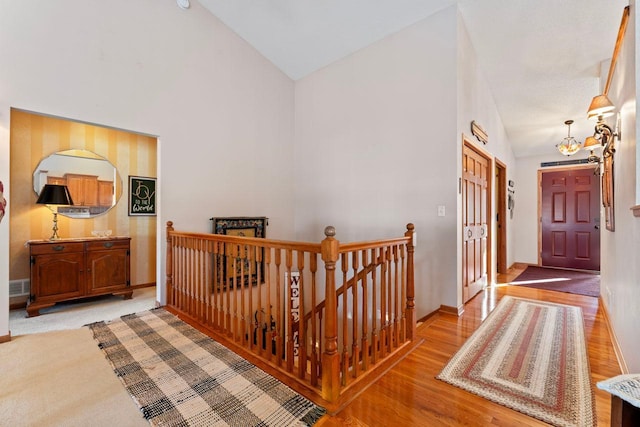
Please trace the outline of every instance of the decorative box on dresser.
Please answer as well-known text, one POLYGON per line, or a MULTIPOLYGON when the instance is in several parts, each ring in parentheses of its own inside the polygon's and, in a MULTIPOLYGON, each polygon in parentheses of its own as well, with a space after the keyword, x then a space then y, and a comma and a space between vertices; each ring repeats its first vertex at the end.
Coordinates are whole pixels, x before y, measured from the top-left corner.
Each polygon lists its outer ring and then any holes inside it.
POLYGON ((132 295, 130 280, 130 237, 109 237, 107 238, 90 238, 51 240, 33 240, 28 242, 30 254, 30 273, 31 289, 27 309, 28 317, 38 316, 40 309, 52 306, 57 302, 108 294, 123 295, 125 299, 130 299, 132 295))

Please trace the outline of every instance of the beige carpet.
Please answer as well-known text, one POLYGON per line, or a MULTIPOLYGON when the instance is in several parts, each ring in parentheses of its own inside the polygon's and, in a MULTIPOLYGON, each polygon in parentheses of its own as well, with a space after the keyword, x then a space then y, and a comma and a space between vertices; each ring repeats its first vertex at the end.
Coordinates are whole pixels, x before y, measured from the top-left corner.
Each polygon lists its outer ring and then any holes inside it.
POLYGON ((143 311, 155 308, 156 294, 156 286, 134 290, 132 299, 125 300, 120 296, 109 295, 87 299, 59 303, 52 307, 40 310, 41 316, 27 318, 25 309, 10 311, 9 328, 13 337, 20 335, 67 329, 77 329, 87 324, 99 321, 110 320, 124 315, 143 311))
POLYGON ((133 426, 145 426, 149 425, 117 377, 87 328, 37 334, 17 336, 7 343, 0 344, 0 425, 16 427, 21 426, 133 426))

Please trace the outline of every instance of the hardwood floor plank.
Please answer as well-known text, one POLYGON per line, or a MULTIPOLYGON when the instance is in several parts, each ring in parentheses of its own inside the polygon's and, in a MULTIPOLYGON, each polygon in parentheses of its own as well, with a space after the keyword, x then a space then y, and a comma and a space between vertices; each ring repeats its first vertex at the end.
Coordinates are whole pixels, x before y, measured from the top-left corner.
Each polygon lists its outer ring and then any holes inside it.
MULTIPOLYGON (((596 382, 620 374, 620 369, 606 324, 603 309, 598 298, 517 286, 497 285, 482 291, 466 305, 464 313, 459 317, 449 314, 436 314, 432 322, 418 327, 417 334, 425 342, 336 415, 322 417, 317 427, 344 426, 543 426, 547 424, 438 380, 435 377, 450 359, 505 295, 579 306, 582 310, 599 426, 610 425, 610 395, 594 386, 596 382)), ((527 265, 521 265, 498 278, 501 283, 507 283, 517 276, 527 265)))

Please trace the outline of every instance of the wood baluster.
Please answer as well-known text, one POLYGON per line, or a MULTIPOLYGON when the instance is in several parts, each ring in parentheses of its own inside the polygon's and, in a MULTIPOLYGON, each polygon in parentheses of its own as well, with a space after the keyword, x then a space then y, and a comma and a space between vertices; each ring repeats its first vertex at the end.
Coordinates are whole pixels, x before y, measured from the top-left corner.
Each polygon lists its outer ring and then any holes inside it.
POLYGON ((186 304, 186 310, 192 317, 194 313, 194 302, 193 279, 191 266, 193 262, 192 258, 193 250, 192 243, 193 243, 191 238, 185 238, 185 257, 184 268, 185 272, 186 304))
POLYGON ((304 301, 305 291, 304 275, 305 269, 305 252, 298 250, 297 253, 297 266, 299 274, 298 302, 298 378, 305 379, 307 368, 307 344, 305 318, 305 299, 304 301))
POLYGON ((371 362, 374 366, 377 363, 379 346, 379 340, 377 328, 378 322, 377 318, 378 312, 378 304, 377 299, 378 291, 377 274, 379 262, 378 257, 378 249, 373 248, 371 251, 372 262, 374 263, 374 267, 372 270, 372 285, 371 289, 372 299, 372 311, 371 352, 371 362))
POLYGON ((218 267, 219 251, 219 242, 213 241, 213 251, 210 257, 211 262, 212 266, 212 290, 211 290, 213 297, 213 320, 214 326, 217 330, 220 326, 220 318, 219 318, 221 311, 220 312, 219 290, 220 282, 219 284, 220 274, 221 274, 218 267))
POLYGON ((326 238, 321 242, 321 248, 322 258, 325 264, 326 278, 326 299, 325 310, 326 314, 324 335, 325 347, 322 356, 322 389, 321 393, 323 398, 329 401, 336 401, 340 393, 340 384, 339 359, 337 337, 337 303, 335 277, 335 265, 338 258, 339 241, 334 238, 335 234, 335 228, 330 226, 325 228, 325 234, 326 238))
POLYGON ((244 346, 246 343, 246 338, 245 297, 246 289, 250 284, 250 271, 245 271, 246 262, 249 258, 247 253, 248 249, 248 246, 243 244, 239 246, 240 279, 240 325, 239 329, 240 333, 240 341, 244 346))
MULTIPOLYGON (((282 304, 283 294, 281 291, 282 277, 280 269, 281 265, 281 249, 275 249, 276 277, 275 275, 276 296, 276 362, 278 366, 282 366, 283 352, 283 332, 284 314, 282 310, 282 304)), ((266 321, 270 323, 270 320, 266 321)))
POLYGON ((198 278, 198 249, 198 242, 195 238, 190 238, 190 243, 191 247, 190 254, 190 263, 189 267, 190 271, 190 278, 193 295, 192 299, 193 301, 193 317, 199 321, 201 320, 200 315, 200 309, 199 305, 200 299, 199 287, 198 278))
POLYGON ((318 352, 319 356, 318 363, 318 378, 322 381, 323 372, 322 367, 322 359, 324 352, 324 330, 325 332, 324 323, 324 314, 325 310, 324 307, 319 310, 318 315, 318 352))
POLYGON ((380 276, 380 310, 381 314, 380 329, 380 338, 379 345, 380 357, 383 358, 386 356, 387 342, 387 324, 388 320, 387 313, 387 272, 388 268, 386 248, 380 248, 380 255, 382 263, 381 266, 382 267, 380 276))
POLYGON ((263 347, 266 351, 266 358, 270 361, 273 355, 272 346, 273 348, 273 334, 271 322, 272 315, 271 302, 271 248, 266 248, 264 256, 265 265, 266 297, 265 311, 266 315, 264 320, 267 331, 265 335, 266 342, 263 341, 263 336, 261 332, 262 324, 259 324, 258 329, 258 334, 261 350, 263 347))
POLYGON ((405 307, 406 295, 406 260, 405 251, 406 245, 400 245, 401 273, 401 285, 400 308, 401 315, 400 332, 400 340, 403 344, 406 340, 406 311, 405 307))
POLYGON ((399 320, 399 308, 400 302, 399 297, 400 289, 399 291, 400 278, 398 252, 398 246, 394 245, 392 248, 392 253, 394 265, 394 279, 393 283, 394 293, 394 306, 393 326, 394 338, 393 347, 399 347, 400 343, 399 320))
POLYGON ((348 267, 348 254, 342 252, 341 257, 342 283, 343 290, 342 297, 342 343, 343 345, 341 361, 341 383, 344 387, 347 383, 349 364, 349 356, 348 349, 349 345, 348 338, 348 290, 346 287, 348 281, 347 277, 348 267))
MULTIPOLYGON (((368 309, 368 275, 365 275, 362 280, 362 336, 361 340, 362 344, 361 346, 362 352, 362 371, 367 371, 369 364, 369 355, 370 351, 368 334, 368 318, 369 314, 368 309)), ((361 251, 363 269, 364 268, 369 265, 368 252, 366 249, 361 251)), ((374 316, 375 314, 375 310, 373 310, 374 316)))
POLYGON ((318 311, 317 306, 316 291, 317 253, 310 253, 309 259, 311 278, 311 315, 310 319, 311 337, 311 370, 310 381, 312 386, 317 386, 318 382, 318 345, 319 339, 318 341, 317 321, 318 311))
POLYGON ((212 241, 206 240, 206 253, 204 254, 203 261, 206 265, 205 272, 205 276, 203 286, 205 290, 206 300, 206 312, 207 324, 211 327, 215 327, 215 324, 213 314, 213 299, 212 278, 212 268, 213 266, 210 261, 212 260, 213 246, 214 246, 212 241))
POLYGON ((175 250, 176 269, 175 272, 175 281, 177 293, 177 307, 183 311, 182 302, 183 300, 182 295, 184 291, 183 288, 184 284, 182 274, 182 254, 183 250, 181 245, 182 237, 179 237, 175 250))
POLYGON ((172 221, 168 221, 166 224, 166 240, 167 244, 166 255, 166 271, 165 269, 166 277, 166 293, 167 304, 175 306, 175 300, 176 300, 174 292, 173 281, 173 238, 171 234, 174 230, 172 221))
POLYGON ((407 339, 413 341, 416 336, 416 319, 414 295, 414 243, 416 239, 416 236, 414 224, 410 223, 407 226, 407 231, 404 236, 412 238, 407 245, 407 281, 406 314, 408 326, 407 333, 407 339))
POLYGON ((285 308, 286 328, 286 353, 285 357, 286 361, 286 368, 288 372, 293 372, 294 354, 293 329, 292 302, 292 288, 291 284, 292 280, 291 273, 292 275, 292 250, 288 248, 285 252, 286 277, 284 293, 284 297, 286 298, 285 308))
POLYGON ((359 259, 358 252, 354 251, 352 254, 352 266, 354 282, 352 288, 352 335, 352 374, 353 378, 357 378, 359 376, 360 366, 360 355, 357 336, 358 336, 358 327, 359 323, 358 310, 358 281, 356 279, 359 267, 359 259))
POLYGON ((250 350, 254 350, 253 334, 254 330, 254 324, 253 317, 254 309, 253 300, 254 286, 252 273, 255 275, 255 289, 259 291, 260 289, 260 279, 258 261, 258 246, 251 246, 248 248, 249 252, 249 286, 248 299, 247 322, 248 330, 246 331, 247 335, 248 346, 250 350))
POLYGON ((189 238, 190 245, 190 249, 189 270, 190 282, 192 293, 192 316, 199 321, 199 296, 197 278, 197 257, 198 253, 197 242, 194 238, 189 238))
MULTIPOLYGON (((238 270, 238 263, 240 255, 239 252, 239 244, 232 244, 232 269, 230 274, 232 275, 232 288, 233 300, 232 304, 233 310, 233 321, 231 326, 232 334, 232 339, 237 342, 238 336, 239 325, 238 306, 238 287, 242 285, 242 283, 238 283, 238 277, 236 273, 238 270)), ((228 289, 227 292, 231 292, 228 289)))
POLYGON ((230 336, 232 332, 231 325, 231 314, 232 310, 231 305, 231 283, 227 269, 230 260, 231 254, 232 245, 228 242, 225 246, 225 251, 223 259, 224 265, 223 263, 224 286, 223 291, 226 298, 225 311, 225 333, 230 336))

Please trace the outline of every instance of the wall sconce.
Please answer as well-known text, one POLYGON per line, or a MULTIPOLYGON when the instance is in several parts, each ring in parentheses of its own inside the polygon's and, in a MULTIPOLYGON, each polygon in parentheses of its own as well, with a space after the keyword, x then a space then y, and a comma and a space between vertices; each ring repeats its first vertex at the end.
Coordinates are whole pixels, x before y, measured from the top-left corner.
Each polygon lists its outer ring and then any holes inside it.
POLYGON ((581 147, 581 143, 574 138, 570 136, 570 127, 574 120, 568 120, 564 122, 568 127, 568 136, 563 139, 562 142, 557 145, 556 146, 560 153, 567 156, 571 156, 579 151, 581 147))
POLYGON ((590 120, 596 119, 600 121, 602 119, 613 115, 615 110, 615 106, 613 104, 605 94, 601 94, 594 97, 589 107, 587 114, 587 118, 590 120))
POLYGON ((57 222, 57 206, 62 205, 74 205, 69 191, 67 185, 59 185, 45 184, 41 191, 36 203, 39 204, 46 204, 53 212, 53 222, 52 235, 49 240, 59 240, 60 238, 57 233, 58 229, 57 222))

